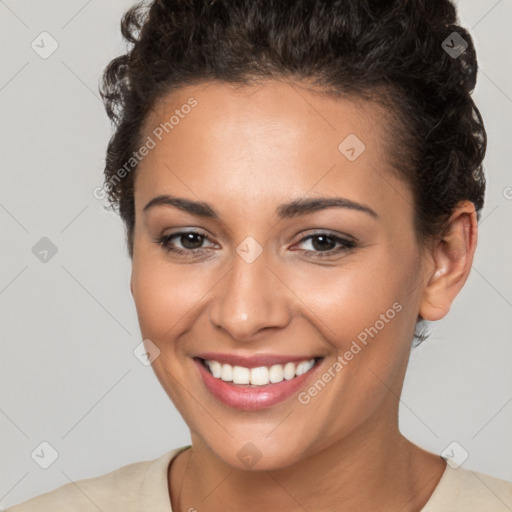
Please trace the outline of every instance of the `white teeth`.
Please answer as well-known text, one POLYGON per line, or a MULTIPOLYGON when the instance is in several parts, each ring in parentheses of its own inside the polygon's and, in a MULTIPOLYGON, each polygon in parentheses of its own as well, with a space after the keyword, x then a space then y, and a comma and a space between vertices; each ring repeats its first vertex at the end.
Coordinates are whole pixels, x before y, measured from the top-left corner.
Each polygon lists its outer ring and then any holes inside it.
POLYGON ((233 369, 233 383, 238 384, 249 384, 250 382, 250 370, 247 368, 239 366, 234 366, 233 369))
POLYGON ((287 363, 284 367, 284 379, 289 380, 290 380, 295 377, 295 370, 296 368, 294 363, 287 363))
POLYGON ((242 385, 264 386, 270 383, 278 383, 284 380, 290 380, 307 372, 316 364, 314 359, 302 361, 297 364, 290 362, 283 365, 278 364, 274 365, 269 368, 264 366, 253 368, 248 368, 240 366, 232 366, 228 364, 222 364, 213 360, 205 361, 207 366, 213 376, 227 382, 231 382, 242 385))
POLYGON ((300 362, 296 369, 296 375, 299 376, 307 372, 310 367, 308 366, 308 362, 300 362))
POLYGON ((269 370, 269 381, 272 383, 276 383, 280 382, 284 379, 284 375, 283 368, 282 366, 277 364, 278 365, 273 365, 269 370))
POLYGON ((224 381, 228 381, 228 382, 233 380, 233 368, 231 365, 227 364, 223 364, 222 367, 221 372, 221 376, 220 378, 224 381))
POLYGON ((214 377, 219 378, 221 377, 222 371, 222 366, 219 362, 215 361, 210 361, 209 363, 209 367, 211 372, 214 377))
POLYGON ((258 367, 250 369, 250 383, 253 385, 264 385, 269 384, 269 368, 262 366, 264 367, 258 367))

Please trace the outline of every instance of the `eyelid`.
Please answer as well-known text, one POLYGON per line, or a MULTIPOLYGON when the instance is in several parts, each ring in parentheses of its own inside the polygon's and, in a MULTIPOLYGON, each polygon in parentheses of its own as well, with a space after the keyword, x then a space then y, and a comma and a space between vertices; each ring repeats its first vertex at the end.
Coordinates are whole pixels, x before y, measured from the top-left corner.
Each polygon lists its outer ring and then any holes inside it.
MULTIPOLYGON (((301 232, 297 239, 293 244, 305 241, 305 240, 315 236, 324 236, 335 239, 345 239, 344 241, 357 243, 359 241, 353 236, 346 233, 333 231, 323 228, 311 228, 305 232, 301 232)), ((163 235, 158 238, 164 238, 169 239, 174 236, 189 233, 197 234, 202 236, 206 239, 211 241, 209 234, 201 228, 177 228, 178 230, 163 235)))
POLYGON ((351 241, 357 244, 358 239, 350 234, 329 229, 325 228, 311 228, 305 231, 301 231, 298 237, 297 241, 303 241, 307 237, 315 236, 320 236, 322 235, 333 238, 345 239, 347 241, 351 241))
POLYGON ((312 259, 333 258, 338 257, 342 252, 347 252, 357 247, 357 242, 353 237, 347 236, 341 236, 329 231, 324 231, 320 230, 301 237, 294 245, 305 243, 317 237, 324 237, 332 240, 337 247, 323 251, 310 250, 306 249, 298 250, 306 255, 313 254, 312 259))
MULTIPOLYGON (((169 240, 173 237, 179 238, 180 235, 186 234, 190 233, 199 235, 204 237, 204 240, 208 240, 212 245, 217 245, 211 239, 208 233, 203 230, 199 228, 189 228, 191 229, 184 228, 180 228, 179 230, 162 235, 159 239, 165 239, 169 240)), ((209 247, 201 247, 203 248, 196 249, 196 251, 207 249, 209 247)), ((193 250, 189 249, 183 249, 188 252, 193 252, 193 250)))
MULTIPOLYGON (((358 246, 358 241, 353 236, 343 233, 343 234, 320 228, 312 228, 309 234, 301 233, 301 238, 292 245, 304 243, 316 237, 324 237, 332 240, 337 247, 323 251, 303 249, 298 251, 305 255, 312 255, 307 258, 313 260, 319 260, 333 258, 343 253, 349 252, 358 246)), ((203 237, 203 243, 206 239, 215 245, 207 234, 199 228, 183 228, 178 230, 161 236, 153 241, 159 245, 167 254, 172 254, 182 258, 190 258, 199 257, 208 252, 209 247, 201 247, 193 249, 189 249, 170 246, 170 241, 175 237, 179 238, 182 234, 192 233, 203 237)))

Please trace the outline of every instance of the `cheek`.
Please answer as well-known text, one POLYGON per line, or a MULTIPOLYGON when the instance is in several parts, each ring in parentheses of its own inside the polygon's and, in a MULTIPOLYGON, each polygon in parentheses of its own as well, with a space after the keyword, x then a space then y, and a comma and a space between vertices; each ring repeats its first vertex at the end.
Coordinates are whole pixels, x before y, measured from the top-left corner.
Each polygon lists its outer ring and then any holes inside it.
POLYGON ((397 333, 416 316, 405 306, 410 301, 414 280, 415 266, 410 259, 399 261, 396 254, 382 250, 369 257, 363 254, 349 258, 337 267, 306 266, 299 272, 289 269, 282 269, 285 282, 304 305, 302 312, 320 332, 322 336, 332 347, 343 351, 349 348, 352 340, 368 337, 368 330, 375 334, 375 326, 382 337, 397 333))
POLYGON ((304 401, 310 404, 320 417, 333 414, 333 424, 338 425, 340 420, 332 411, 344 410, 343 418, 353 417, 354 421, 369 413, 382 399, 388 390, 385 384, 391 382, 408 357, 416 319, 415 301, 411 293, 415 286, 416 264, 413 257, 402 257, 389 251, 382 251, 373 258, 365 258, 364 263, 355 257, 337 269, 314 267, 307 272, 302 272, 300 279, 290 273, 287 280, 296 294, 308 306, 302 310, 319 333, 332 357, 320 378, 329 381, 325 389, 321 383, 315 389, 305 390, 304 401), (314 398, 321 389, 322 399, 314 398), (343 403, 338 401, 343 396, 343 403))
POLYGON ((407 271, 374 271, 369 267, 359 270, 359 265, 354 265, 352 269, 345 268, 335 272, 321 274, 317 272, 316 279, 303 274, 297 294, 308 306, 310 322, 314 324, 332 354, 317 381, 312 382, 310 387, 303 389, 298 398, 304 414, 310 418, 311 437, 315 437, 320 430, 327 446, 332 439, 348 433, 354 425, 362 423, 379 408, 386 396, 396 396, 388 390, 393 389, 398 397, 399 389, 394 389, 395 376, 399 375, 406 363, 412 339, 411 327, 415 319, 414 308, 408 305, 407 298, 410 287, 407 283, 407 271))
POLYGON ((190 272, 190 267, 172 266, 154 259, 134 258, 132 273, 133 295, 142 335, 146 337, 164 341, 175 336, 182 330, 187 320, 187 313, 199 304, 206 291, 200 285, 200 280, 190 272))

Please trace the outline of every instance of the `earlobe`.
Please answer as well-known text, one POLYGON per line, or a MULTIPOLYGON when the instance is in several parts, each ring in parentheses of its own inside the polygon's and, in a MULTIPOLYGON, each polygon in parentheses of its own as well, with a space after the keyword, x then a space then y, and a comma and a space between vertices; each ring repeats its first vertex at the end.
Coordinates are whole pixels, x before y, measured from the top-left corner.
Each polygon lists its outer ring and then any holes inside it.
POLYGON ((433 264, 429 267, 425 282, 419 313, 426 320, 434 321, 443 318, 448 312, 455 298, 462 288, 470 272, 477 243, 477 220, 474 205, 467 200, 458 204, 450 218, 445 236, 434 244, 431 250, 431 257, 433 264))

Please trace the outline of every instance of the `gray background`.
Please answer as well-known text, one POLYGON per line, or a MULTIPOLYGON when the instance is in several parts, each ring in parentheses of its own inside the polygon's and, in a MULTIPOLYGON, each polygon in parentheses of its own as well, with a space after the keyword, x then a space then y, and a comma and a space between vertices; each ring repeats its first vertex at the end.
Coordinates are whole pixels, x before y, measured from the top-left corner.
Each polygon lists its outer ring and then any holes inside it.
MULTIPOLYGON (((0 302, 2 349, 0 360, 0 505, 6 507, 78 479, 97 476, 134 461, 155 458, 190 441, 187 428, 151 371, 135 357, 132 350, 142 341, 129 288, 130 262, 124 247, 124 232, 120 219, 91 194, 102 182, 102 170, 110 126, 97 91, 98 80, 107 61, 126 50, 119 31, 120 15, 133 3, 127 0, 20 1, 0 1, 0 43, 1 61, 0 84, 2 184, 0 188, 1 253, 0 302), (48 31, 60 46, 47 60, 40 57, 30 45, 42 31, 48 31), (45 263, 36 258, 31 248, 43 237, 48 237, 59 251, 45 263), (58 459, 45 470, 30 456, 35 451, 49 457, 49 450, 36 450, 44 440, 58 452, 58 459)), ((458 3, 461 20, 474 36, 481 68, 475 98, 486 122, 490 142, 485 163, 488 186, 475 261, 467 283, 446 318, 431 325, 432 337, 413 352, 402 398, 400 421, 402 433, 425 449, 441 454, 454 440, 470 455, 462 466, 512 481, 512 264, 512 182, 510 144, 512 109, 512 71, 510 63, 512 0, 462 0, 458 3)))

